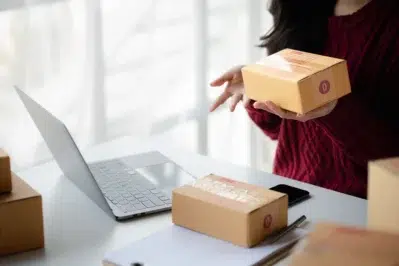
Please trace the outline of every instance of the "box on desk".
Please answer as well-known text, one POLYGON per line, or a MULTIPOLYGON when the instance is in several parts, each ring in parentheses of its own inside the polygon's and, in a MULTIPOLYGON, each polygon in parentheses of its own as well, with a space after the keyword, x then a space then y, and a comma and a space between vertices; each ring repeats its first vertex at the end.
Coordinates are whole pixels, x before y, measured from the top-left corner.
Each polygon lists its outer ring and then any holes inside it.
POLYGON ((4 150, 0 149, 0 194, 3 193, 7 193, 11 191, 12 189, 11 173, 10 164, 10 159, 9 157, 4 150))
POLYGON ((285 49, 265 58, 256 64, 247 65, 242 70, 245 92, 249 99, 260 101, 271 101, 282 108, 296 113, 303 114, 308 112, 350 93, 351 89, 347 66, 345 60, 308 53, 290 49, 285 49))
POLYGON ((17 176, 12 174, 13 189, 11 193, 1 194, 0 197, 0 255, 6 255, 44 247, 44 232, 43 223, 42 200, 41 195, 39 194, 21 179, 17 176))
POLYGON ((399 259, 399 255, 398 251, 399 245, 399 235, 379 231, 375 231, 352 227, 333 224, 322 223, 317 225, 313 231, 308 234, 307 238, 303 242, 300 250, 296 250, 290 260, 290 266, 310 266, 329 265, 333 266, 338 265, 365 266, 398 265, 399 259))
POLYGON ((214 175, 210 175, 203 178, 198 179, 191 185, 187 185, 178 188, 173 191, 172 202, 172 219, 174 224, 220 239, 230 242, 239 246, 247 247, 251 247, 261 242, 270 234, 287 226, 288 214, 288 196, 284 194, 266 189, 262 187, 239 182, 231 179, 214 175))
POLYGON ((368 192, 368 228, 387 231, 394 231, 399 233, 399 206, 397 202, 398 198, 399 180, 399 158, 390 158, 388 159, 383 159, 375 161, 369 163, 368 192))

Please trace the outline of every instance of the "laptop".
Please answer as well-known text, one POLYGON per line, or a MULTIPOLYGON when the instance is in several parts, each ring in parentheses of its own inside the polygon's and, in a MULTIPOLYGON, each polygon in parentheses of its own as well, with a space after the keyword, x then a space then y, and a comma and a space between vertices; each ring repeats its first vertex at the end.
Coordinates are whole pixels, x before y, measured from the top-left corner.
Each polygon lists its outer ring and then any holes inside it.
POLYGON ((124 220, 147 214, 170 210, 172 189, 194 181, 195 177, 167 157, 157 151, 153 151, 87 164, 76 144, 64 123, 51 114, 19 88, 15 87, 16 91, 37 127, 63 174, 106 213, 117 220, 124 220))

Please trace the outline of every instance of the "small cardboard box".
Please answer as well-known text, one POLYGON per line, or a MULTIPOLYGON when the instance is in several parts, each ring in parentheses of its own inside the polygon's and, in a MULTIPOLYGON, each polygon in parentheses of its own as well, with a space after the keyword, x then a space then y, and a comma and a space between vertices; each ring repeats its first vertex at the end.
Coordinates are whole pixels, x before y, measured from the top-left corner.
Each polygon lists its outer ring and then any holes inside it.
POLYGON ((399 261, 399 235, 366 229, 323 223, 317 225, 313 231, 309 233, 306 239, 300 250, 296 250, 290 260, 290 266, 310 266, 329 265, 333 266, 338 265, 365 266, 396 265, 399 261))
POLYGON ((399 158, 391 158, 387 159, 383 159, 375 161, 369 163, 368 194, 368 228, 386 231, 394 231, 399 233, 399 207, 398 203, 399 179, 399 158))
POLYGON ((284 194, 253 185, 214 175, 210 175, 196 180, 193 184, 180 187, 173 191, 172 202, 172 219, 174 224, 220 239, 227 241, 239 246, 247 247, 251 247, 261 242, 270 234, 287 226, 288 204, 288 196, 284 194))
POLYGON ((13 174, 12 176, 13 188, 12 193, 0 194, 0 256, 36 249, 44 247, 44 232, 43 223, 42 200, 41 196, 20 178, 13 174))
POLYGON ((9 157, 4 150, 0 149, 0 194, 3 193, 7 193, 11 191, 12 189, 11 173, 10 164, 10 159, 9 157))
POLYGON ((334 58, 308 53, 290 49, 286 49, 268 56, 256 64, 252 64, 245 66, 242 70, 245 92, 248 98, 258 101, 271 101, 282 108, 296 113, 303 114, 308 112, 350 93, 351 88, 346 61, 341 59, 334 58))

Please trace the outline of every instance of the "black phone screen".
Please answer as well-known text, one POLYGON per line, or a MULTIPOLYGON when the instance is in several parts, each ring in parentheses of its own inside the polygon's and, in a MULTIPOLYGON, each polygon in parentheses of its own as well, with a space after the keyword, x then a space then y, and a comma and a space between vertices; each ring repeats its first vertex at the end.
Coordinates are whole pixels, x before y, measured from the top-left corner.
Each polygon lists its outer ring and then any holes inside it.
POLYGON ((308 191, 283 184, 280 184, 269 189, 280 192, 288 195, 288 206, 290 207, 307 199, 311 196, 310 195, 308 191))

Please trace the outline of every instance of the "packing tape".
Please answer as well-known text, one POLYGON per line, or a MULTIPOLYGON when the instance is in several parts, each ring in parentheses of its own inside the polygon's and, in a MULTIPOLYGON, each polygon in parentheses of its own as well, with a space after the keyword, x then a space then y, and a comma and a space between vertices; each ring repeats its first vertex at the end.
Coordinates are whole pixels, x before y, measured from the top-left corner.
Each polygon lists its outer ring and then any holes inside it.
POLYGON ((294 73, 294 72, 307 75, 310 75, 325 68, 325 65, 317 63, 312 62, 311 58, 298 58, 289 56, 285 56, 278 54, 274 54, 259 61, 255 64, 287 72, 294 73))
POLYGON ((222 197, 241 202, 251 204, 257 205, 265 200, 263 194, 261 198, 255 191, 250 191, 246 189, 234 186, 234 185, 223 182, 219 180, 215 180, 211 178, 206 177, 196 181, 192 186, 194 187, 213 194, 222 197))

